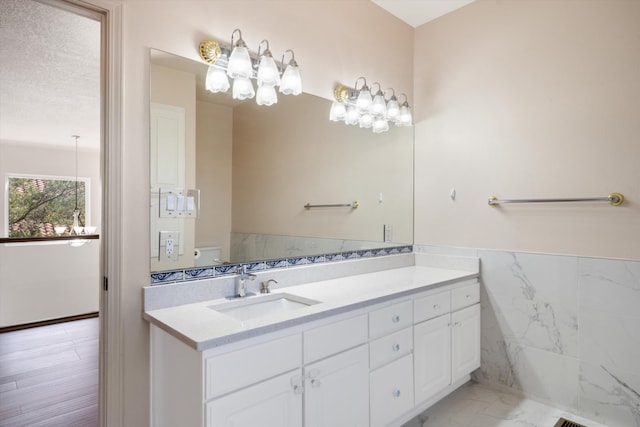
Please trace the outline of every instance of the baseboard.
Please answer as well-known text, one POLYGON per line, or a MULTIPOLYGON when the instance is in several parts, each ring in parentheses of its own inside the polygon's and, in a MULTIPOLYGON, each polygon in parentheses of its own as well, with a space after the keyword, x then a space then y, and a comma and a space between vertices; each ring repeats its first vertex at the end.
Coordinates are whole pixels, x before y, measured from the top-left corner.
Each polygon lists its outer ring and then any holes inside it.
POLYGON ((85 319, 94 318, 99 316, 99 312, 91 312, 83 314, 76 315, 53 319, 44 320, 40 321, 23 324, 0 327, 0 333, 9 332, 26 329, 55 324, 85 319))

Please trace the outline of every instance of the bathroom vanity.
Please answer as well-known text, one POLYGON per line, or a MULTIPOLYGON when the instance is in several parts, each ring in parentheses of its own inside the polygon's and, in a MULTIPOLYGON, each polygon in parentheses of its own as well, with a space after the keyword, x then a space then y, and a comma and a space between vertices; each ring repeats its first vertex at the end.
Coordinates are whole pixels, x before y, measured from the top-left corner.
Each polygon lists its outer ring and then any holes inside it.
POLYGON ((418 265, 280 288, 271 293, 231 300, 223 298, 145 311, 144 316, 151 324, 152 422, 153 426, 307 426, 397 426, 407 421, 467 381, 471 372, 480 366, 480 314, 477 260, 475 271, 418 265))

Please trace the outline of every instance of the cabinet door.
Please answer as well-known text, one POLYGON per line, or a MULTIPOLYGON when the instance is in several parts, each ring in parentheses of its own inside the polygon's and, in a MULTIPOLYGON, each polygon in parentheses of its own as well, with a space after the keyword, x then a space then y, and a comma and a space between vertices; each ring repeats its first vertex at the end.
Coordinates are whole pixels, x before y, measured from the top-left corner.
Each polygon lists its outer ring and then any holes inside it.
POLYGON ((417 404, 427 400, 450 384, 451 378, 451 338, 450 315, 447 314, 414 326, 414 340, 415 400, 417 404))
POLYGON ((409 354, 381 368, 370 373, 370 395, 371 417, 371 427, 381 427, 388 426, 392 422, 410 410, 414 407, 413 378, 413 356, 409 354))
POLYGON ((480 303, 451 314, 452 324, 452 383, 476 369, 480 367, 480 303))
MULTIPOLYGON (((361 346, 305 367, 305 427, 327 427, 331 426, 352 427, 369 427, 369 392, 368 359, 368 345, 361 346)), ((256 425, 278 425, 261 423, 256 425)))
POLYGON ((206 427, 245 427, 263 426, 302 427, 302 398, 301 375, 300 370, 296 370, 212 401, 206 404, 206 427))

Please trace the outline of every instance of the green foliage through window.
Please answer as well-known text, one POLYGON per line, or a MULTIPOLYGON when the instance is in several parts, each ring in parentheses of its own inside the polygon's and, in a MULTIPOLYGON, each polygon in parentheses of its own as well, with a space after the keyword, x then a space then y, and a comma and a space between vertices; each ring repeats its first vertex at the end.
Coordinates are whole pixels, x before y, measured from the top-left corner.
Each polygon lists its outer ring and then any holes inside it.
MULTIPOLYGON (((8 215, 9 223, 8 237, 39 237, 56 235, 54 226, 71 226, 73 222, 73 213, 76 203, 76 180, 41 178, 9 177, 8 181, 9 201, 8 215)), ((85 218, 85 182, 79 180, 77 184, 77 205, 80 212, 80 226, 84 226, 85 218)))

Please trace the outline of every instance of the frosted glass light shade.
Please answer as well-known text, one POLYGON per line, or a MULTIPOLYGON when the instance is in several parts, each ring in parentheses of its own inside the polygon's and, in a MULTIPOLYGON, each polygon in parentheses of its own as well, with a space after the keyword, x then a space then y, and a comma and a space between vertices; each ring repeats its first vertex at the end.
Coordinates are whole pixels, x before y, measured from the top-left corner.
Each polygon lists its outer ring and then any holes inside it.
POLYGON ((387 112, 387 109, 386 102, 383 95, 379 93, 373 98, 373 102, 371 108, 371 113, 375 116, 386 116, 387 112))
POLYGON ((286 68, 283 74, 281 81, 280 88, 280 92, 286 95, 298 95, 302 92, 302 88, 301 79, 299 71, 298 66, 290 63, 286 68))
POLYGON ((234 79, 233 83, 233 87, 232 94, 233 99, 241 100, 250 99, 255 96, 255 91, 252 84, 251 79, 239 77, 234 79))
POLYGON ((396 121, 399 114, 399 108, 397 100, 393 98, 388 101, 387 106, 387 118, 392 121, 396 121))
POLYGON ((256 98, 256 103, 259 105, 264 105, 269 106, 274 104, 278 102, 277 95, 274 85, 268 85, 264 84, 259 86, 257 91, 256 98))
POLYGON ((397 122, 395 123, 399 126, 411 126, 412 122, 412 115, 410 110, 408 106, 404 105, 400 108, 400 109, 397 122))
POLYGON ((230 84, 226 72, 222 69, 211 65, 208 69, 206 77, 205 85, 205 89, 213 93, 226 92, 230 88, 230 84))
POLYGON ((379 116, 374 119, 372 127, 372 131, 375 133, 380 133, 385 132, 389 130, 389 126, 387 120, 383 117, 379 116))
POLYGON ((346 108, 344 104, 334 100, 331 106, 329 119, 332 121, 341 121, 345 119, 346 112, 346 108))
POLYGON ((371 128, 371 127, 373 123, 373 117, 371 114, 365 113, 366 114, 362 114, 359 118, 359 126, 362 128, 371 128))
POLYGON ((356 107, 359 113, 363 114, 369 112, 371 108, 373 102, 370 91, 367 89, 362 89, 358 95, 356 102, 356 107))
POLYGON ((251 78, 253 70, 251 61, 248 50, 245 46, 240 45, 236 45, 233 49, 229 58, 227 69, 227 75, 233 79, 242 78, 251 78))
POLYGON ((349 105, 347 108, 345 116, 345 124, 350 125, 354 125, 358 124, 359 120, 359 115, 354 105, 349 105))
POLYGON ((263 55, 260 59, 259 65, 257 73, 257 78, 258 86, 265 85, 276 86, 281 84, 280 74, 278 68, 272 56, 267 55, 263 55))

